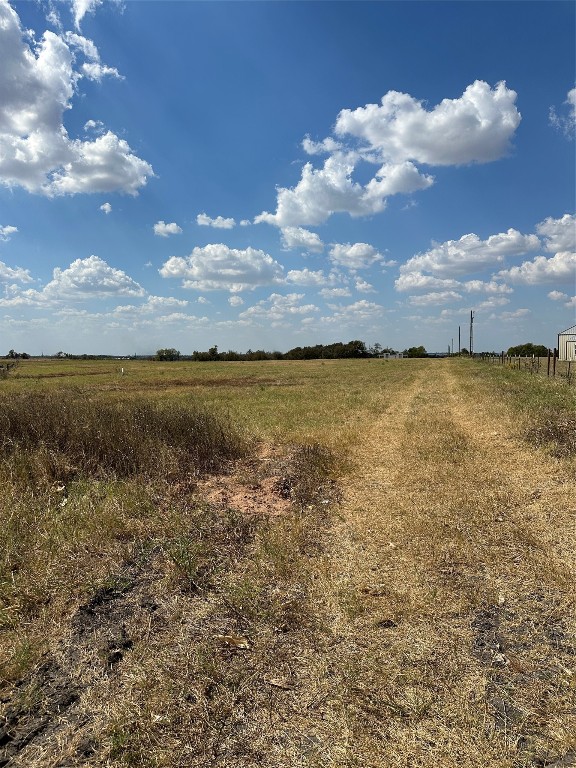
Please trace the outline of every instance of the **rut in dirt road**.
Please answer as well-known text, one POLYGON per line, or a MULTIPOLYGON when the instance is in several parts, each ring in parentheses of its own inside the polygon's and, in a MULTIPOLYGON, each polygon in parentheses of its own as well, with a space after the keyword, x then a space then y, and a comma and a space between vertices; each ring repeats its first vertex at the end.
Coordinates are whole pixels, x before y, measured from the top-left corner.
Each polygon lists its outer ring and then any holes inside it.
POLYGON ((446 364, 433 361, 372 426, 356 455, 358 470, 345 489, 345 520, 340 530, 340 545, 333 552, 336 588, 343 597, 337 632, 345 638, 344 708, 348 746, 343 766, 511 766, 571 765, 576 757, 576 705, 574 681, 574 527, 575 499, 559 465, 526 446, 511 434, 509 424, 490 410, 446 364))

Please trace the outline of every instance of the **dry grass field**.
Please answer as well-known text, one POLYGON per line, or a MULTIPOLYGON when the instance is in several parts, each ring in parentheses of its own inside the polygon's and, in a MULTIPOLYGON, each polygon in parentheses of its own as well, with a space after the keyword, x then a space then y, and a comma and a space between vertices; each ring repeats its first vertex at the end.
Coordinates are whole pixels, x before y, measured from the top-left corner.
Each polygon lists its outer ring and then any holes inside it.
POLYGON ((148 768, 473 768, 566 768, 576 764, 576 493, 575 388, 508 369, 461 360, 382 360, 239 363, 62 362, 23 362, 0 387, 0 766, 19 768, 119 767, 148 768))

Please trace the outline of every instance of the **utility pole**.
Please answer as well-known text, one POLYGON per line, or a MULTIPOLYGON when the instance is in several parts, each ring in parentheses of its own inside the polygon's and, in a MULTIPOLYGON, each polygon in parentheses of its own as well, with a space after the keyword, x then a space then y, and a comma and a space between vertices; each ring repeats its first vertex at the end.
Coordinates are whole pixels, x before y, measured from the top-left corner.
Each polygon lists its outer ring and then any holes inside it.
POLYGON ((458 353, 460 356, 461 352, 461 328, 459 324, 458 331, 458 353))
POLYGON ((469 350, 471 358, 473 354, 473 327, 474 315, 474 311, 471 310, 470 315, 470 348, 469 350))

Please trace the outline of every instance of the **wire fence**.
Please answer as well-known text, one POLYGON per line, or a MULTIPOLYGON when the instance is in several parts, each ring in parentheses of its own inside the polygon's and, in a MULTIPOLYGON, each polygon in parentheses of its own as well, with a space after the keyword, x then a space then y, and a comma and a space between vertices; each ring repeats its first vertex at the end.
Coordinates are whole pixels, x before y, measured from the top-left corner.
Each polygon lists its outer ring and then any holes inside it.
POLYGON ((525 356, 511 356, 503 352, 499 355, 491 354, 487 353, 480 355, 482 360, 491 364, 506 366, 510 368, 527 371, 531 374, 536 374, 558 379, 565 380, 568 385, 573 384, 576 380, 576 361, 566 360, 559 360, 557 350, 549 350, 547 357, 525 356))

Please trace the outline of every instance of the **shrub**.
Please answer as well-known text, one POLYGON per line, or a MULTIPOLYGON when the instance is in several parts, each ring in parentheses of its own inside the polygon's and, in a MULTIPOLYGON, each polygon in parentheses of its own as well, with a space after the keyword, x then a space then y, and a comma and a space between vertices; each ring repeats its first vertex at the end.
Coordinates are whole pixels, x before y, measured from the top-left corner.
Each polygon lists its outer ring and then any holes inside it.
POLYGON ((131 400, 110 403, 89 399, 74 390, 46 393, 30 392, 0 399, 0 453, 7 454, 43 451, 54 456, 53 464, 60 467, 64 461, 76 474, 98 477, 108 476, 125 477, 140 474, 154 476, 169 472, 201 473, 216 470, 226 462, 243 454, 245 449, 244 441, 240 433, 223 419, 203 408, 193 405, 160 404, 142 400, 131 400))
POLYGON ((529 426, 526 433, 529 441, 537 445, 549 445, 554 456, 561 457, 571 457, 576 455, 576 431, 573 411, 561 408, 552 408, 544 410, 538 414, 536 421, 529 426))

